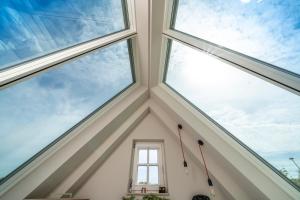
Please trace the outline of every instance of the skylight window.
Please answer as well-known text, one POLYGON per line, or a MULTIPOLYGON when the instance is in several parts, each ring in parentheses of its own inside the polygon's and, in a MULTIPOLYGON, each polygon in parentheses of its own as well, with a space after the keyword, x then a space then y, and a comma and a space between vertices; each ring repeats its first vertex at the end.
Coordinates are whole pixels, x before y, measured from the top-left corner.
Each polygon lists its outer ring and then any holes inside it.
POLYGON ((16 169, 31 158, 35 157, 41 151, 57 141, 67 133, 75 126, 82 122, 102 107, 113 98, 134 83, 134 74, 132 68, 131 55, 131 40, 126 41, 122 41, 73 59, 53 68, 36 75, 31 78, 15 84, 0 90, 0 153, 0 178, 8 177, 15 172, 16 169))
POLYGON ((83 0, 76 1, 56 0, 30 0, 26 1, 18 0, 0 0, 0 70, 13 65, 41 56, 87 41, 126 29, 128 28, 124 0, 113 0, 105 1, 83 0))
POLYGON ((300 75, 300 11, 300 2, 293 0, 277 0, 273 1, 255 0, 230 0, 226 1, 218 0, 213 1, 209 0, 175 0, 177 12, 173 13, 174 17, 173 28, 177 30, 242 53, 248 56, 255 58, 296 73, 300 75))
POLYGON ((218 126, 231 135, 241 144, 245 145, 261 157, 275 168, 277 173, 285 174, 292 182, 300 187, 300 172, 288 158, 294 158, 300 161, 300 141, 299 137, 300 121, 300 100, 299 96, 248 73, 220 59, 205 52, 194 49, 180 43, 173 41, 169 46, 169 61, 167 64, 165 83, 197 108, 202 113, 218 126))

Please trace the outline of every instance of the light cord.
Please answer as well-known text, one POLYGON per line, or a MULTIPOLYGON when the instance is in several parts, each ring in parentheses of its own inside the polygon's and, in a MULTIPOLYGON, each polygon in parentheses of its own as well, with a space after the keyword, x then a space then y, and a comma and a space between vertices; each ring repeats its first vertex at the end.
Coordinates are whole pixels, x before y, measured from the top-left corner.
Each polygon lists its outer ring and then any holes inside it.
POLYGON ((201 140, 198 140, 199 148, 201 155, 204 165, 206 173, 208 179, 210 179, 210 178, 207 167, 206 163, 202 150, 201 145, 202 147, 203 143, 201 140))
POLYGON ((184 162, 184 167, 187 167, 187 164, 184 153, 182 140, 181 135, 181 131, 180 130, 182 129, 182 125, 180 124, 178 124, 178 130, 177 128, 178 131, 180 142, 182 154, 184 162))

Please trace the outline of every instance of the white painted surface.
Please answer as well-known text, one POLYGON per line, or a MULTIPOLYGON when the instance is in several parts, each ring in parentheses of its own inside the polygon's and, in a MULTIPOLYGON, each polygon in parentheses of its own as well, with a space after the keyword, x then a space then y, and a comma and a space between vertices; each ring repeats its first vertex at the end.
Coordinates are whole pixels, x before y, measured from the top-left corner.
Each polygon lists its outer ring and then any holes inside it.
MULTIPOLYGON (((42 187, 34 196, 43 197, 49 188, 56 186, 57 178, 65 178, 69 172, 74 170, 77 166, 75 158, 71 163, 69 163, 68 169, 60 170, 63 166, 66 163, 74 156, 81 159, 82 152, 84 155, 87 150, 80 152, 78 151, 100 134, 102 130, 110 124, 113 120, 118 118, 118 123, 122 124, 129 114, 133 112, 144 102, 147 97, 146 91, 147 91, 145 87, 137 87, 135 86, 120 95, 83 124, 75 129, 46 152, 36 159, 20 172, 17 176, 1 186, 0 191, 0 200, 22 200, 36 189, 42 187), (52 180, 49 180, 50 177, 59 171, 59 172, 56 178, 52 180)), ((94 145, 97 143, 102 141, 94 141, 94 145)), ((94 148, 93 146, 89 146, 89 148, 94 148)))
MULTIPOLYGON (((112 200, 121 199, 122 196, 126 194, 130 175, 130 168, 132 149, 133 140, 142 140, 146 139, 155 140, 164 140, 166 160, 167 176, 169 192, 171 200, 190 200, 196 193, 208 194, 208 191, 206 179, 202 169, 187 155, 187 159, 189 166, 189 175, 185 174, 182 163, 182 157, 179 142, 170 132, 154 115, 150 113, 133 131, 106 161, 80 189, 75 196, 78 198, 89 198, 92 200, 112 200)), ((228 199, 222 191, 218 188, 216 188, 216 200, 221 199, 228 199)))
POLYGON ((163 68, 159 67, 162 66, 160 62, 164 63, 164 60, 161 60, 161 57, 166 57, 160 55, 166 53, 166 45, 162 45, 162 31, 164 19, 164 16, 165 0, 153 0, 149 2, 151 3, 150 21, 150 55, 149 53, 150 61, 149 70, 150 72, 149 77, 150 87, 153 87, 157 85, 162 79, 162 72, 163 68))
MULTIPOLYGON (((158 111, 156 115, 160 117, 160 121, 152 114, 148 115, 124 141, 117 148, 111 147, 114 152, 94 173, 81 187, 76 196, 79 197, 104 200, 119 199, 127 192, 128 181, 130 172, 131 149, 133 139, 164 139, 165 145, 167 168, 167 175, 169 187, 170 199, 180 200, 191 199, 192 195, 199 192, 207 193, 207 187, 206 178, 203 174, 201 164, 192 155, 197 155, 198 150, 192 144, 195 138, 184 135, 183 137, 190 152, 187 158, 190 165, 190 174, 186 177, 182 165, 182 158, 178 141, 173 132, 162 124, 172 127, 179 121, 190 127, 189 132, 200 132, 204 140, 210 142, 212 150, 219 150, 208 154, 208 160, 211 166, 213 176, 217 179, 215 183, 220 186, 216 189, 217 199, 235 199, 243 200, 248 199, 267 199, 264 195, 278 199, 290 199, 287 194, 291 194, 295 197, 299 197, 299 192, 295 191, 284 181, 256 159, 251 157, 248 152, 244 152, 239 145, 231 140, 227 144, 221 141, 227 139, 221 133, 209 126, 203 118, 175 95, 168 98, 161 94, 157 93, 151 99, 160 99, 158 111), (161 114, 163 109, 169 111, 165 116, 161 114), (257 167, 250 163, 256 163, 257 167)), ((46 194, 49 187, 55 187, 56 182, 50 182, 49 177, 58 171, 61 167, 73 154, 78 158, 82 154, 75 152, 91 141, 97 142, 94 136, 101 132, 103 128, 123 112, 133 112, 139 107, 133 102, 137 99, 144 101, 149 91, 144 87, 136 94, 131 90, 126 92, 127 99, 121 96, 103 109, 98 115, 93 116, 93 120, 76 130, 72 137, 67 137, 58 144, 33 162, 16 177, 0 187, 0 200, 20 200, 30 193, 42 197, 46 194), (35 191, 36 187, 40 190, 35 191)), ((161 81, 162 65, 160 65, 161 31, 163 12, 163 0, 135 0, 136 6, 136 26, 137 35, 135 40, 137 55, 136 67, 138 78, 137 89, 140 83, 147 87, 150 78, 151 86, 157 86, 161 81), (151 12, 148 11, 151 4, 151 12), (148 71, 151 70, 151 77, 148 71)), ((66 184, 62 184, 63 188, 58 187, 56 191, 65 191, 85 173, 88 167, 81 170, 77 165, 73 164, 68 170, 61 170, 62 179, 66 184), (66 172, 78 170, 76 176, 68 177, 66 172)), ((106 140, 95 151, 108 146, 110 140, 106 140)), ((126 119, 121 119, 115 125, 117 130, 126 119)), ((102 153, 98 159, 104 159, 102 153)), ((87 166, 89 162, 82 162, 87 166)), ((96 164, 91 161, 91 165, 96 164)))
POLYGON ((60 194, 64 194, 68 193, 73 195, 93 174, 106 160, 114 151, 119 145, 131 132, 139 123, 149 112, 148 104, 146 102, 119 127, 115 127, 118 129, 114 132, 111 132, 109 136, 101 146, 100 146, 89 156, 74 170, 70 176, 64 178, 64 180, 47 196, 50 198, 60 196, 60 194))
POLYGON ((147 0, 135 0, 135 4, 136 8, 135 13, 136 11, 136 18, 137 38, 137 53, 139 57, 138 62, 139 60, 138 66, 141 73, 141 84, 147 86, 148 86, 149 63, 149 55, 148 57, 149 51, 149 1, 147 0))
MULTIPOLYGON (((272 170, 253 155, 222 130, 216 126, 207 119, 191 105, 164 85, 161 85, 151 90, 151 99, 155 101, 159 106, 156 113, 165 124, 169 125, 177 121, 183 123, 189 133, 193 133, 197 137, 201 137, 215 153, 213 161, 222 160, 219 165, 220 169, 212 172, 219 180, 231 195, 235 197, 234 199, 276 199, 281 200, 296 199, 300 199, 300 193, 293 187, 279 176, 272 170), (218 173, 221 171, 227 171, 227 177, 233 177, 231 178, 224 178, 224 173, 218 173), (242 187, 233 186, 236 184, 242 187), (167 114, 163 115, 164 111, 167 114)), ((186 144, 189 147, 192 143, 190 142, 186 144)), ((151 104, 150 107, 155 108, 151 104)))

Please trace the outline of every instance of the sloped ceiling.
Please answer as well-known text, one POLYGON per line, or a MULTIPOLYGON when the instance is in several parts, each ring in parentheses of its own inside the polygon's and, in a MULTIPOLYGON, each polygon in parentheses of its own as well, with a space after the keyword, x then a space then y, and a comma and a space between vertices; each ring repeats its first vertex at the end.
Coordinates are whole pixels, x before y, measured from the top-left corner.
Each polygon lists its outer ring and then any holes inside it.
POLYGON ((256 158, 229 137, 221 133, 216 127, 212 127, 209 122, 187 103, 165 88, 160 82, 161 78, 160 58, 161 52, 161 40, 164 6, 164 0, 136 0, 136 6, 138 43, 139 63, 139 74, 142 81, 130 89, 108 105, 100 112, 95 115, 89 122, 82 125, 69 137, 64 138, 61 142, 34 162, 32 167, 19 176, 10 181, 9 185, 0 192, 0 198, 4 200, 20 200, 26 197, 31 198, 46 197, 52 194, 80 191, 81 186, 85 184, 133 130, 150 112, 160 123, 177 140, 177 123, 183 124, 185 137, 184 145, 192 160, 201 168, 202 162, 199 158, 196 140, 200 138, 205 142, 206 147, 205 152, 211 175, 219 188, 227 198, 243 200, 252 199, 300 199, 300 194, 294 190, 266 167, 259 164, 256 158))

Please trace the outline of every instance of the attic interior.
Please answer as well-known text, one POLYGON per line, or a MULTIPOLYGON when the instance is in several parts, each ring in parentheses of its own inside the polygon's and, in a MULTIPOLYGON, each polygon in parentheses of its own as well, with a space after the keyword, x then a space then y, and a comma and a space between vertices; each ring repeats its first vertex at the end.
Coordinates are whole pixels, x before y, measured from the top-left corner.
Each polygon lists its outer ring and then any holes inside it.
POLYGON ((44 199, 111 200, 123 199, 216 200, 300 200, 300 44, 300 2, 295 0, 280 1, 254 0, 191 0, 81 0, 74 1, 53 0, 1 0, 0 8, 0 200, 44 199))

